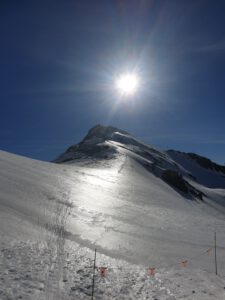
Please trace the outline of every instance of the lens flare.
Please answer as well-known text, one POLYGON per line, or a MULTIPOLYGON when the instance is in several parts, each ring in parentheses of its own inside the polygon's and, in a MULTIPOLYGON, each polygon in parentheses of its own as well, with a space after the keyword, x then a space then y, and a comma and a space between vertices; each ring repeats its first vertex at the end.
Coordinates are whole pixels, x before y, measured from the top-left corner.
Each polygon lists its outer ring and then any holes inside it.
POLYGON ((116 87, 119 92, 123 95, 127 96, 132 95, 136 92, 139 84, 138 76, 132 73, 126 73, 128 74, 123 74, 118 77, 116 81, 116 87))

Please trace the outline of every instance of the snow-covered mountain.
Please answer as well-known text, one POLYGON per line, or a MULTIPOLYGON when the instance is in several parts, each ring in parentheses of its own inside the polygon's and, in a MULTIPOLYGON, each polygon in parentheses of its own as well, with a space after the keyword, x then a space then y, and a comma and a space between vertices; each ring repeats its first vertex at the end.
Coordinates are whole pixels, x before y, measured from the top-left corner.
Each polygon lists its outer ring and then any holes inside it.
POLYGON ((93 250, 97 247, 97 267, 108 266, 108 276, 103 278, 96 273, 95 299, 216 299, 224 299, 225 254, 225 188, 224 168, 193 154, 187 154, 176 151, 162 151, 150 145, 146 145, 126 132, 110 126, 97 125, 89 131, 86 137, 80 143, 70 147, 52 163, 41 162, 0 151, 0 299, 90 299, 92 284, 93 250), (217 242, 218 276, 214 276, 214 233, 215 229, 217 233, 217 242), (152 277, 148 276, 149 267, 155 267, 156 275, 152 277), (181 268, 181 262, 187 261, 187 268, 181 268))
MULTIPOLYGON (((76 163, 83 160, 92 160, 94 159, 99 161, 109 159, 116 159, 121 156, 132 159, 145 168, 151 173, 165 181, 179 192, 183 193, 183 196, 190 197, 193 199, 198 198, 202 200, 208 196, 205 187, 211 188, 225 189, 225 166, 221 166, 206 158, 193 153, 184 153, 172 150, 166 151, 159 150, 152 146, 143 143, 124 131, 111 126, 95 125, 81 142, 70 147, 54 161, 58 163, 76 163)), ((225 199, 220 202, 225 205, 225 199)))

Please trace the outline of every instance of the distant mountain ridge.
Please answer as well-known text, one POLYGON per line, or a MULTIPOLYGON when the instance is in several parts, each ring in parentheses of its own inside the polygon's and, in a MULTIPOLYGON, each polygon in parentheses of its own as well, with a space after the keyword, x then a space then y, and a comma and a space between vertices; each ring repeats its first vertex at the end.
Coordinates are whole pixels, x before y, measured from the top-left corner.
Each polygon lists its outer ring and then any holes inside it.
POLYGON ((166 151, 174 161, 181 165, 184 169, 189 171, 195 178, 196 181, 208 187, 213 188, 225 188, 225 167, 218 164, 205 157, 199 155, 194 153, 187 153, 179 151, 171 150, 166 151))
POLYGON ((225 166, 220 165, 203 156, 197 155, 199 154, 191 153, 186 153, 189 157, 195 160, 198 164, 204 168, 214 170, 218 172, 224 173, 225 175, 225 166))

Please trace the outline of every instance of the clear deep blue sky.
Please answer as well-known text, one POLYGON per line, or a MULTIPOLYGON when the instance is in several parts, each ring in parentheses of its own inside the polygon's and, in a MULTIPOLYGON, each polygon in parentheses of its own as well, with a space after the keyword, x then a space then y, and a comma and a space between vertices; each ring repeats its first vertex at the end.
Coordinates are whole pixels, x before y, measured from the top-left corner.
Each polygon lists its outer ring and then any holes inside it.
POLYGON ((221 0, 183 0, 154 1, 148 0, 59 0, 48 1, 0 0, 0 35, 1 39, 0 56, 0 149, 47 161, 53 159, 70 145, 79 141, 91 127, 98 123, 114 125, 131 133, 140 139, 164 149, 172 148, 201 154, 221 163, 225 163, 225 1, 221 0), (117 74, 134 70, 141 76, 141 86, 137 94, 128 101, 120 101, 117 93, 114 88, 114 79, 117 74))

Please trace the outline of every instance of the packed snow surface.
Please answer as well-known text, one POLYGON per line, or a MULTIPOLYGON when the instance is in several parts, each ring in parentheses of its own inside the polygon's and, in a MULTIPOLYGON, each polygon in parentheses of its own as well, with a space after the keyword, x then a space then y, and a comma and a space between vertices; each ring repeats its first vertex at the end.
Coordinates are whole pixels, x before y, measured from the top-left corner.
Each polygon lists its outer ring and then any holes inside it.
POLYGON ((181 161, 174 164, 172 157, 153 148, 148 150, 147 146, 123 132, 114 131, 105 139, 96 140, 92 135, 80 151, 91 144, 90 139, 107 153, 107 157, 95 151, 96 156, 86 152, 81 154, 78 159, 62 164, 45 163, 0 151, 0 299, 91 299, 94 249, 98 249, 95 273, 95 288, 94 299, 156 299, 160 300, 185 299, 225 299, 225 246, 224 189, 211 188, 189 178, 187 180, 205 194, 204 201, 187 197, 173 188, 146 167, 147 162, 150 166, 154 158, 162 158, 160 168, 171 166, 178 167, 188 174, 187 166, 182 166, 181 161), (217 236, 218 277, 215 275, 214 254, 214 234, 216 230, 217 236), (107 277, 101 277, 98 268, 103 266, 107 267, 107 277), (149 267, 155 268, 155 276, 149 276, 149 267))

